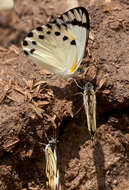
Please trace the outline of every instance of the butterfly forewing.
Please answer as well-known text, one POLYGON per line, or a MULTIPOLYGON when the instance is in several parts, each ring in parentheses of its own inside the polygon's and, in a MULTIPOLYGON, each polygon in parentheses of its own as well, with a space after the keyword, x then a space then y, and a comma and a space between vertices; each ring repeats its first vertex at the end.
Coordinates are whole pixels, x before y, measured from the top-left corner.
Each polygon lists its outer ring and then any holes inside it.
POLYGON ((58 24, 67 24, 68 29, 71 31, 74 36, 77 46, 77 53, 78 57, 77 61, 77 65, 76 69, 77 69, 81 62, 84 55, 85 48, 87 44, 89 36, 89 30, 90 26, 89 17, 87 10, 83 7, 78 7, 73 9, 72 9, 65 13, 61 16, 55 20, 58 24))

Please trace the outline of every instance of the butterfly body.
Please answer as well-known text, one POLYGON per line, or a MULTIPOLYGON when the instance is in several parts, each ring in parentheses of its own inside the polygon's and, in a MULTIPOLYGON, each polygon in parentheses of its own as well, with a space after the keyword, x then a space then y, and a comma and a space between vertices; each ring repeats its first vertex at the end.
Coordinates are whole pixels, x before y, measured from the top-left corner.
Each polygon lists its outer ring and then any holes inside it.
POLYGON ((86 9, 82 7, 78 7, 68 11, 53 21, 45 25, 38 27, 29 33, 23 42, 23 48, 24 52, 29 58, 38 63, 44 68, 53 73, 63 76, 69 76, 74 74, 77 70, 82 60, 84 54, 85 48, 87 44, 89 35, 89 18, 88 13, 86 9))

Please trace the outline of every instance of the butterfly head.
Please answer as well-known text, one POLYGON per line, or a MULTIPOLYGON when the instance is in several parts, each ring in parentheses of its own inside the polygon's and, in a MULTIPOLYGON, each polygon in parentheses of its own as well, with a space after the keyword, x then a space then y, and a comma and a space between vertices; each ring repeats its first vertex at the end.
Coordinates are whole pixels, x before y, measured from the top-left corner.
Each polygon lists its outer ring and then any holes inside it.
POLYGON ((85 90, 88 94, 92 92, 93 90, 94 92, 94 88, 92 83, 91 82, 87 82, 84 87, 84 92, 85 90))

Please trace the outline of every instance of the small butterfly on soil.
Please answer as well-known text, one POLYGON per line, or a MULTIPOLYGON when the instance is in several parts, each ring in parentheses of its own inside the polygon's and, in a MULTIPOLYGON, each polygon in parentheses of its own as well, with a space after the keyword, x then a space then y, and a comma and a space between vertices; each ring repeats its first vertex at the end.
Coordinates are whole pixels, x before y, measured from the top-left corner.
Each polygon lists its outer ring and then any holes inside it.
MULTIPOLYGON (((87 121, 88 130, 89 130, 91 137, 92 141, 94 140, 94 136, 96 132, 96 97, 93 85, 91 82, 87 82, 84 87, 83 89, 78 83, 77 83, 75 79, 73 79, 76 84, 79 88, 83 90, 83 93, 81 92, 75 94, 79 94, 83 95, 83 105, 85 110, 87 121)), ((81 110, 82 106, 81 106, 79 110, 76 113, 76 114, 81 110)))
POLYGON ((91 136, 92 142, 96 131, 96 97, 95 92, 93 88, 93 84, 89 82, 87 82, 84 88, 83 97, 84 106, 87 119, 88 130, 89 130, 91 136))
POLYGON ((84 7, 78 7, 70 10, 66 12, 59 17, 45 25, 41 26, 38 27, 30 32, 27 36, 23 42, 23 49, 25 54, 31 59, 37 63, 38 63, 45 69, 59 76, 59 75, 64 77, 67 76, 72 76, 77 70, 83 58, 86 46, 87 46, 89 35, 90 22, 89 21, 89 15, 87 11, 84 7))
POLYGON ((59 170, 57 168, 57 161, 56 146, 56 139, 52 139, 51 141, 50 139, 47 145, 45 145, 45 152, 46 166, 45 173, 46 171, 47 183, 46 181, 47 190, 61 190, 61 185, 59 181, 59 170))

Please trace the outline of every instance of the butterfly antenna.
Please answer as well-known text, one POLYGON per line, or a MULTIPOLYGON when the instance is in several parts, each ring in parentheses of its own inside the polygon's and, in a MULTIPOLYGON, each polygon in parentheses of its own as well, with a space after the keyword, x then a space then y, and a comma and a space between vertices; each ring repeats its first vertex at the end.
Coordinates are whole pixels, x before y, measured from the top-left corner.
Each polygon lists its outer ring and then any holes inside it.
MULTIPOLYGON (((44 149, 45 146, 46 148, 46 144, 41 142, 39 142, 39 144, 44 146, 44 148, 43 146, 43 151, 45 151, 45 147, 44 149)), ((46 138, 47 136, 47 135, 44 129, 43 127, 43 129, 45 136, 46 138)))
POLYGON ((83 90, 83 89, 77 82, 74 78, 69 78, 69 80, 73 80, 79 88, 83 90))
POLYGON ((40 146, 41 145, 47 146, 45 145, 47 144, 39 142, 40 146))
POLYGON ((45 130, 44 129, 44 133, 47 140, 49 143, 49 139, 45 130))
POLYGON ((53 126, 53 136, 55 140, 56 138, 56 130, 53 126))
POLYGON ((78 93, 73 94, 73 96, 79 95, 83 95, 83 93, 82 92, 78 92, 78 93))
POLYGON ((76 84, 81 90, 84 90, 77 82, 73 77, 73 80, 76 84))

